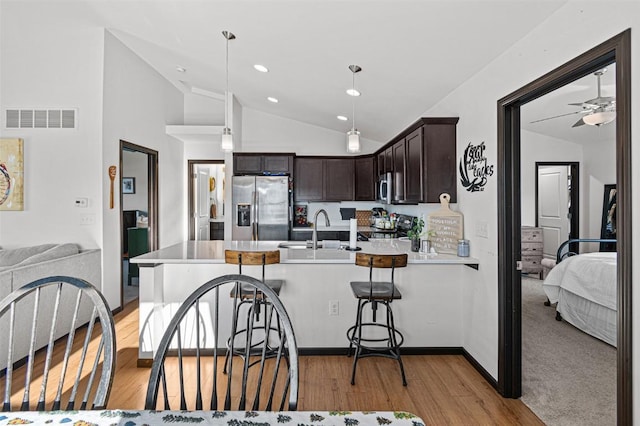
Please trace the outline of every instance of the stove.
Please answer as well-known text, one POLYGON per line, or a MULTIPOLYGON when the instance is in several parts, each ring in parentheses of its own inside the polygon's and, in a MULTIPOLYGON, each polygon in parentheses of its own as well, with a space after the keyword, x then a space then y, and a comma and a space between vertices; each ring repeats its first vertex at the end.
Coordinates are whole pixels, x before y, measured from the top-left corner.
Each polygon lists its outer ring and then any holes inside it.
POLYGON ((388 239, 406 237, 408 232, 412 227, 416 220, 416 217, 412 216, 399 214, 398 216, 397 214, 396 229, 394 230, 379 229, 372 226, 370 231, 362 231, 358 232, 358 239, 361 241, 366 241, 369 239, 388 239))

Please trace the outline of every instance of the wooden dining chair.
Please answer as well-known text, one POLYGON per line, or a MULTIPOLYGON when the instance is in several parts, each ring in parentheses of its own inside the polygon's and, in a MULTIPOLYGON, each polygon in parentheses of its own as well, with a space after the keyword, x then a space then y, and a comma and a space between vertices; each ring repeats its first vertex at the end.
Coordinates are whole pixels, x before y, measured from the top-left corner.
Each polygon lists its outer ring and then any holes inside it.
POLYGON ((297 406, 298 388, 298 352, 292 325, 288 314, 276 293, 265 283, 249 276, 236 274, 221 276, 206 283, 189 295, 172 318, 160 342, 154 357, 146 394, 145 409, 216 410, 295 410, 297 406), (225 352, 234 350, 233 346, 226 348, 226 342, 234 332, 237 298, 220 297, 221 288, 227 295, 230 288, 237 293, 252 291, 251 303, 254 311, 260 303, 267 310, 266 315, 250 315, 248 319, 244 352, 247 356, 236 362, 230 356, 225 374, 225 352), (279 330, 265 339, 263 334, 254 339, 254 330, 279 330), (276 354, 273 358, 266 355, 275 347, 276 354))
POLYGON ((7 295, 0 303, 0 349, 0 359, 7 362, 0 380, 0 388, 4 388, 4 394, 2 411, 101 409, 106 407, 115 371, 116 353, 114 320, 105 298, 95 287, 81 279, 65 276, 52 276, 31 282, 7 295), (18 350, 27 347, 28 351, 25 359, 18 350), (63 330, 67 335, 56 339, 63 330), (41 349, 42 342, 47 342, 41 349))

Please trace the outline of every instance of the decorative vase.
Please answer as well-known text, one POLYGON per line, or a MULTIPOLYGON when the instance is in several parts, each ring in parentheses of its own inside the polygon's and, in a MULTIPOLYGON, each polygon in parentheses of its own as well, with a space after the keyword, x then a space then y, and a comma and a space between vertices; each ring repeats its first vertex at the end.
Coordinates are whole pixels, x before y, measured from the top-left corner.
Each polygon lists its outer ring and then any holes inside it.
POLYGON ((418 238, 414 238, 412 239, 411 240, 411 251, 415 252, 419 252, 421 240, 418 238))

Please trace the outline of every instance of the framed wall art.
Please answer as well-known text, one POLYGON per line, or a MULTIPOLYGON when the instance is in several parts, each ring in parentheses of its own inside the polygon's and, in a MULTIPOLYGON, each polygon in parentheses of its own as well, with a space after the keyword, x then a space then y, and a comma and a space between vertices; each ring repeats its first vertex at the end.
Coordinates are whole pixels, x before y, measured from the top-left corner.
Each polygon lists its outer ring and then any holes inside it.
POLYGON ((133 177, 123 177, 122 180, 122 193, 125 194, 135 194, 135 178, 133 177))
POLYGON ((14 139, 0 139, 0 211, 20 211, 24 210, 24 154, 23 140, 16 138, 14 139))

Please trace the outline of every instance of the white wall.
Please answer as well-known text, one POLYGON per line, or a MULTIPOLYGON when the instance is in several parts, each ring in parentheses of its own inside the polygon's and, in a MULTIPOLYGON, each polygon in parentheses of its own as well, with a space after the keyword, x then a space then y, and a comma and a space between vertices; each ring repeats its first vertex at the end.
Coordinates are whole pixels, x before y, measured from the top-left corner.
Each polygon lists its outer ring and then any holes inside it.
MULTIPOLYGON (((433 108, 426 111, 424 115, 442 116, 459 115, 461 119, 458 125, 458 153, 468 143, 486 142, 489 162, 497 165, 497 100, 509 94, 553 69, 626 29, 632 26, 632 69, 637 70, 640 65, 640 2, 616 2, 614 8, 607 2, 569 2, 552 16, 484 69, 455 90, 433 108)), ((497 178, 495 174, 482 193, 459 192, 459 203, 467 224, 485 220, 489 225, 489 239, 471 235, 471 254, 481 261, 476 281, 469 282, 465 293, 464 348, 497 379, 498 344, 497 243, 497 178)), ((639 80, 636 72, 632 77, 632 110, 637 111, 640 106, 639 80)), ((638 341, 640 325, 637 292, 633 301, 634 342, 638 341)), ((640 407, 639 375, 637 367, 634 371, 634 407, 640 407)), ((634 346, 634 365, 640 365, 640 351, 634 346)), ((640 130, 640 121, 632 122, 632 134, 637 135, 640 130)), ((632 162, 637 165, 640 161, 640 153, 634 149, 632 162)), ((638 229, 636 225, 633 237, 634 246, 638 241, 638 229)), ((633 187, 638 185, 638 173, 633 173, 633 187)), ((637 265, 639 254, 635 251, 633 261, 637 265)), ((635 196, 631 203, 635 206, 639 200, 635 196)))
MULTIPOLYGON (((243 108, 242 115, 242 129, 243 133, 242 146, 242 152, 294 152, 298 155, 347 155, 346 148, 346 130, 344 133, 273 115, 248 108, 243 108)), ((384 144, 366 139, 365 135, 361 135, 362 153, 372 153, 384 144)))
POLYGON ((103 32, 95 28, 51 21, 48 17, 48 10, 57 6, 40 3, 35 12, 28 2, 2 2, 0 21, 0 111, 8 108, 59 107, 78 108, 77 129, 4 129, 4 115, 0 129, 0 137, 24 138, 24 185, 25 207, 23 212, 0 212, 0 247, 9 248, 46 243, 74 242, 86 249, 102 247, 102 230, 103 182, 108 181, 107 170, 102 167, 102 76, 103 32), (77 208, 74 204, 76 197, 88 198, 88 208, 77 208), (80 226, 82 216, 89 218, 94 224, 80 226))
MULTIPOLYGON (((167 123, 180 123, 183 116, 183 95, 109 32, 105 32, 104 67, 104 117, 101 176, 102 180, 102 193, 105 200, 103 212, 104 221, 103 270, 104 293, 112 307, 120 305, 120 221, 119 188, 116 189, 116 200, 114 209, 110 209, 105 199, 110 191, 106 171, 109 165, 118 164, 120 139, 158 152, 159 221, 159 245, 164 247, 184 240, 184 226, 186 222, 184 207, 187 199, 183 184, 186 174, 183 143, 167 135, 164 130, 167 123)), ((118 170, 118 179, 122 176, 118 170)))
MULTIPOLYGON (((604 184, 616 184, 616 176, 615 157, 616 153, 615 140, 610 140, 587 145, 584 149, 585 161, 585 174, 588 181, 587 198, 586 202, 589 207, 589 216, 586 220, 585 226, 586 230, 585 238, 600 238, 601 231, 604 194, 604 184)), ((597 245, 593 244, 591 249, 595 250, 597 245)))

